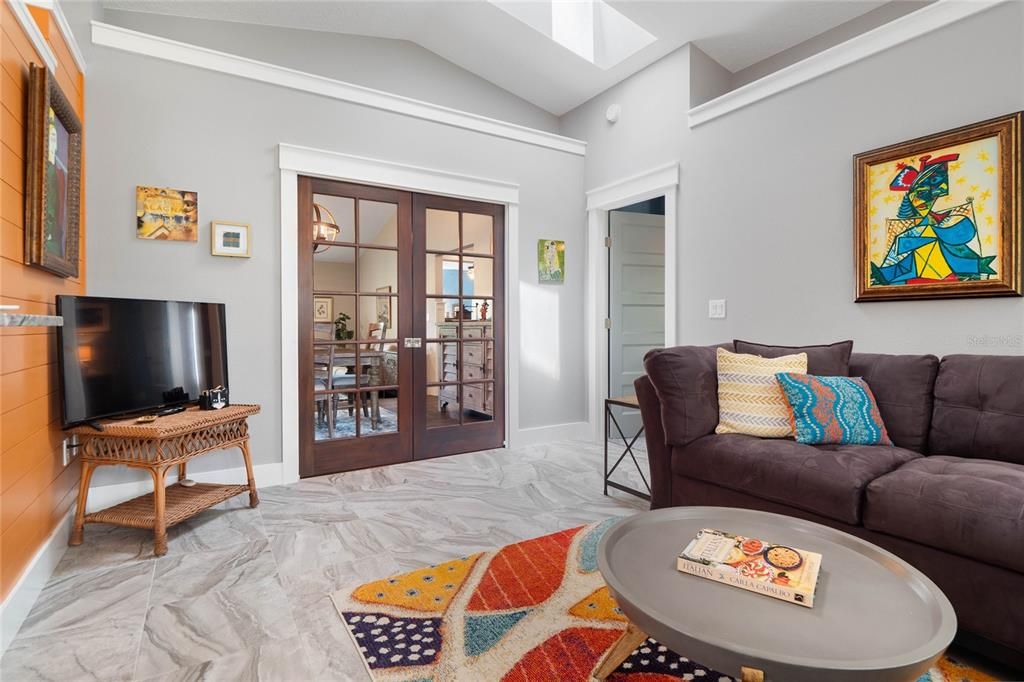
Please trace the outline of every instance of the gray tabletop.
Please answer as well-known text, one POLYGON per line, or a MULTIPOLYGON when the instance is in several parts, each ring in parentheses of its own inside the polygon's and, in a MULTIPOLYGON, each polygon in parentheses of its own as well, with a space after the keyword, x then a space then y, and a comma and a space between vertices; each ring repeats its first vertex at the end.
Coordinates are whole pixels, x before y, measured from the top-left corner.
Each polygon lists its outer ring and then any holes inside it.
POLYGON ((917 680, 948 647, 956 631, 956 617, 948 600, 930 579, 891 553, 848 534, 812 522, 758 511, 713 507, 681 507, 641 513, 618 522, 603 536, 598 555, 600 571, 625 614, 642 630, 681 655, 738 678, 741 665, 765 671, 765 679, 776 682, 900 682, 917 680), (677 571, 675 558, 701 528, 712 528, 822 553, 822 568, 812 609, 677 571))

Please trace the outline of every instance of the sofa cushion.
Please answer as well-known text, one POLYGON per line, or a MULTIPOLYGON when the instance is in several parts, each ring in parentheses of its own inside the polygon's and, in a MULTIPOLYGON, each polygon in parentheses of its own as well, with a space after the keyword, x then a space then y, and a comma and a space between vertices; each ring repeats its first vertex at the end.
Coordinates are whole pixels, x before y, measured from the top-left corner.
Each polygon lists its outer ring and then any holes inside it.
POLYGON ((675 474, 703 481, 808 511, 851 524, 860 524, 863 491, 871 481, 922 455, 893 446, 837 445, 810 446, 790 440, 771 440, 736 434, 705 436, 673 452, 672 467, 675 474))
POLYGON ((899 355, 855 353, 851 355, 850 376, 861 376, 870 387, 877 401, 882 418, 891 439, 895 445, 922 453, 926 452, 929 430, 931 423, 934 385, 939 363, 938 358, 932 355, 899 355))
POLYGON ((719 422, 715 430, 718 434, 740 433, 765 438, 785 438, 793 435, 793 426, 787 401, 776 377, 778 373, 792 373, 807 374, 807 355, 803 353, 775 358, 764 358, 755 355, 732 353, 720 347, 717 351, 717 370, 719 422))
POLYGON ((1000 461, 939 456, 931 456, 915 460, 894 471, 875 480, 867 488, 863 525, 870 529, 1024 573, 1024 466, 1000 461))
POLYGON ((717 371, 716 346, 679 346, 670 348, 650 350, 644 357, 644 368, 653 385, 659 401, 666 445, 684 445, 699 437, 712 433, 719 421, 717 390, 717 371))
POLYGON ((889 437, 879 412, 876 400, 866 382, 859 377, 820 376, 786 373, 778 373, 776 378, 787 400, 797 442, 807 444, 834 444, 893 445, 889 437))
POLYGON ((756 355, 767 358, 774 358, 803 352, 807 354, 808 362, 807 373, 822 376, 849 376, 848 367, 853 347, 853 340, 848 340, 826 345, 798 346, 775 346, 739 340, 734 340, 735 352, 756 355))
POLYGON ((935 402, 928 450, 934 454, 1005 461, 1024 465, 1024 356, 951 355, 942 359, 934 387, 935 402))

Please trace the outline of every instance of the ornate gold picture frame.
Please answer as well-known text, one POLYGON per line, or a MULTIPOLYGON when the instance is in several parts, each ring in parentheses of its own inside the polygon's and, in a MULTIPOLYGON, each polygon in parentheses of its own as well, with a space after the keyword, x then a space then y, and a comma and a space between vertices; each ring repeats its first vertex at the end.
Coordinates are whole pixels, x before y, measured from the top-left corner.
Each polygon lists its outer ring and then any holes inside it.
POLYGON ((1021 295, 1022 158, 1021 153, 1022 112, 1008 115, 856 155, 854 161, 856 301, 1021 295))

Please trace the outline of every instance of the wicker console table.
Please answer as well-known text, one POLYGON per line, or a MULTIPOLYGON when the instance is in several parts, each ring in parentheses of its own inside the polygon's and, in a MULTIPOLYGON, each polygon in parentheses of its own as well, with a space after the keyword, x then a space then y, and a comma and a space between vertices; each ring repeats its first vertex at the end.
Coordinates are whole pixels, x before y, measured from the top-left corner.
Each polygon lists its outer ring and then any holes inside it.
POLYGON ((103 432, 82 425, 69 431, 81 440, 80 453, 82 470, 74 524, 69 545, 82 544, 84 523, 101 523, 154 530, 154 555, 161 556, 167 552, 167 528, 193 516, 208 508, 244 492, 249 492, 250 508, 259 504, 254 478, 250 452, 247 418, 261 410, 259 405, 233 405, 219 410, 201 411, 196 407, 143 424, 131 419, 103 421, 103 432), (85 513, 90 481, 95 468, 104 465, 124 465, 148 470, 153 480, 154 492, 90 514, 85 513), (179 480, 185 479, 187 462, 196 456, 231 447, 240 447, 245 462, 247 477, 247 484, 223 485, 198 483, 190 487, 177 484, 166 487, 166 474, 176 465, 179 480))

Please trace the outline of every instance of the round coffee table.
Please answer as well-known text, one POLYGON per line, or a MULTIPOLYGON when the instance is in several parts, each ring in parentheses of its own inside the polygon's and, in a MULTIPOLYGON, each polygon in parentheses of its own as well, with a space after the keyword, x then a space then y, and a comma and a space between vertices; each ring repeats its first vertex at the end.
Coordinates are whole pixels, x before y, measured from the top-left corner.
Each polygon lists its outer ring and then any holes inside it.
POLYGON ((803 682, 908 682, 924 674, 954 639, 957 621, 950 602, 932 581, 898 557, 859 538, 819 524, 785 516, 749 510, 713 507, 682 507, 640 513, 616 523, 602 538, 598 554, 599 569, 620 607, 631 622, 621 640, 609 652, 594 675, 600 679, 611 673, 648 635, 669 648, 697 662, 746 681, 803 682), (822 567, 812 609, 677 571, 676 557, 701 528, 714 528, 822 553, 822 567))

